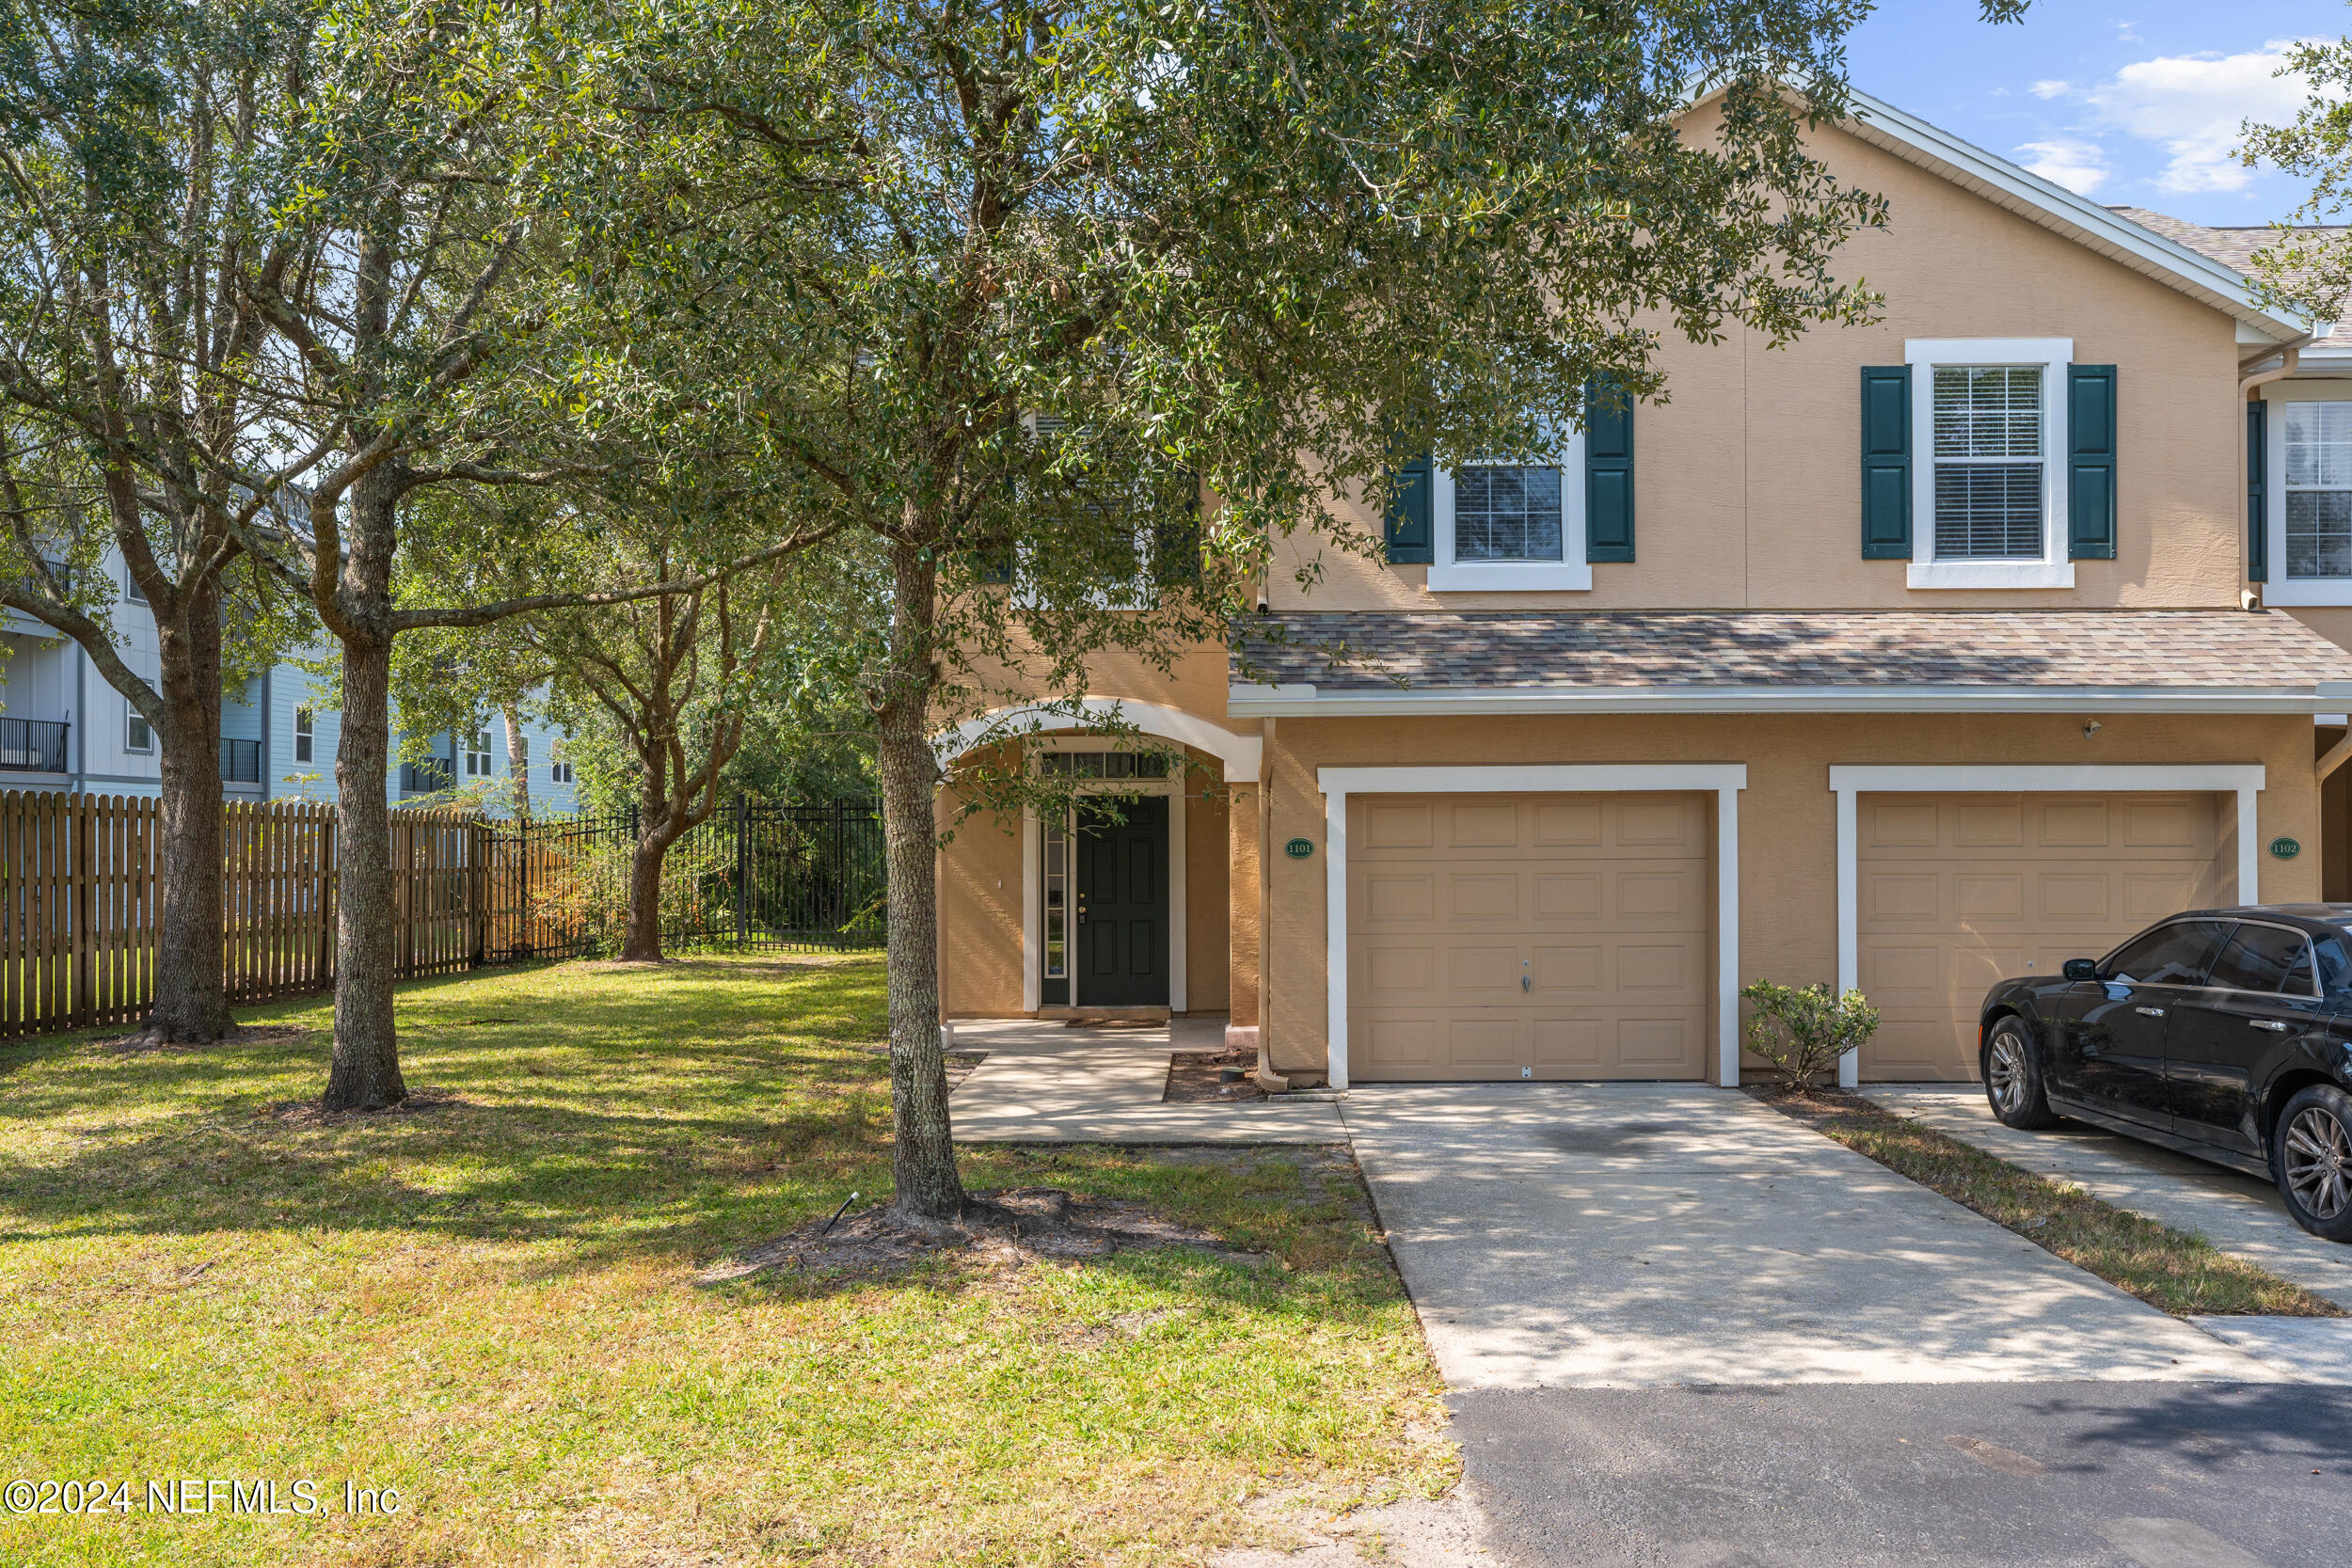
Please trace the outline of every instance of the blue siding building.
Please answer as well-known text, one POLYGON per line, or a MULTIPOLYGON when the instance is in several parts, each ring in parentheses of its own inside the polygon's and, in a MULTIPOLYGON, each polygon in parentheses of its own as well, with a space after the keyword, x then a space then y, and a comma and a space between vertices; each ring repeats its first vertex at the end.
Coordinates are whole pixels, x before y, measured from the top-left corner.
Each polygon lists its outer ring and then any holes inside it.
MULTIPOLYGON (((160 789, 155 740, 125 698, 108 684, 78 644, 26 616, 0 610, 0 789, 64 790, 108 795, 152 796, 160 789)), ((242 690, 223 693, 220 767, 223 795, 230 800, 334 799, 340 714, 319 704, 312 676, 297 664, 282 660, 247 681, 242 690)), ((502 814, 511 808, 504 725, 493 715, 483 731, 425 736, 426 763, 393 762, 387 778, 387 797, 396 804, 445 795, 454 787, 484 786, 485 809, 502 814)), ((521 727, 531 809, 560 814, 576 810, 577 794, 562 731, 534 719, 521 727)), ((126 663, 151 680, 159 673, 152 620, 131 592, 121 560, 110 552, 105 563, 119 590, 114 617, 126 663)))

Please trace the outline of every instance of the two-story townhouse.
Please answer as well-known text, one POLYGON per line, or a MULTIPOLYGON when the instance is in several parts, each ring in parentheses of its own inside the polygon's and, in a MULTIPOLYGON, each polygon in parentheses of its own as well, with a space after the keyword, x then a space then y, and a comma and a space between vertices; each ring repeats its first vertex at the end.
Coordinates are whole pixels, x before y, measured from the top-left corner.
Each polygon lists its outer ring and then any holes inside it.
MULTIPOLYGON (((1165 677, 1105 665, 1089 699, 1186 752, 1192 778, 1104 779, 1148 799, 1102 833, 1033 819, 956 836, 941 858, 943 986, 951 1016, 1000 1016, 1104 1006, 1230 1013, 1291 1080, 1738 1078, 1740 985, 1756 977, 1863 989, 1884 1019, 1850 1079, 1966 1079, 1978 1071, 1977 1005, 1990 980, 2100 954, 2163 913, 2209 903, 2315 899, 2323 892, 2317 724, 2352 707, 2352 657, 2312 610, 2265 609, 2249 593, 2247 408, 2304 395, 2259 367, 2310 341, 2309 324, 2263 307, 2235 268, 1868 98, 1851 120, 1816 133, 1815 150, 1847 181, 1890 198, 1891 226, 1855 238, 1844 263, 1884 293, 1880 319, 1772 350, 1754 335, 1662 343, 1670 401, 1595 414, 1544 466, 1419 472, 1386 515, 1359 514, 1390 546, 1385 563, 1326 548, 1311 597, 1277 569, 1263 611, 1165 677)), ((1112 742, 1066 730, 1026 741, 1033 766, 1133 775, 1112 742)), ((940 737, 951 757, 1018 711, 940 737)), ((2271 604, 2295 540, 2269 546, 2271 604)), ((2282 445, 2268 445, 2274 515, 2282 445)))
MULTIPOLYGON (((155 739, 135 707, 104 679, 79 644, 14 611, 0 611, 8 656, 0 676, 0 788, 78 791, 103 795, 152 796, 161 788, 155 739)), ((227 800, 333 799, 340 715, 318 701, 316 681, 298 662, 278 660, 223 697, 219 774, 227 800)), ((423 736, 425 760, 393 764, 386 782, 393 804, 441 795, 470 784, 501 784, 511 778, 503 724, 493 721, 483 730, 423 736)), ((576 784, 563 732, 533 717, 519 726, 532 809, 564 814, 577 808, 576 784)), ((123 657, 134 671, 152 680, 158 673, 155 624, 119 554, 109 551, 100 567, 116 586, 114 622, 123 657)), ((485 791, 485 805, 495 812, 505 808, 501 792, 485 791)))

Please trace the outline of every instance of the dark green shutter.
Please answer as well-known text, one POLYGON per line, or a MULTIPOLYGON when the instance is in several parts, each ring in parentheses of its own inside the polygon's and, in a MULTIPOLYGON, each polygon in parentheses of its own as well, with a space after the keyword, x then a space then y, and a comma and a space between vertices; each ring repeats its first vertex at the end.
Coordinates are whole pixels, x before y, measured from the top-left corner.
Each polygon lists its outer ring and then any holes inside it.
POLYGON ((1384 535, 1391 562, 1434 562, 1434 532, 1431 515, 1433 492, 1429 456, 1424 453, 1398 465, 1391 477, 1391 496, 1384 520, 1384 535))
POLYGON ((2068 374, 2068 554, 2070 560, 2114 560, 2117 554, 2117 372, 2114 365, 2070 365, 2068 374))
POLYGON ((2267 582, 2266 427, 2266 404, 2258 398, 2247 404, 2248 547, 2248 578, 2255 582, 2267 582))
POLYGON ((1912 559, 1912 394, 1909 366, 1866 366, 1861 369, 1862 555, 1865 560, 1912 559))
POLYGON ((1633 458, 1633 400, 1597 382, 1587 387, 1585 402, 1585 473, 1587 561, 1591 562, 1632 562, 1635 559, 1635 509, 1633 458))
POLYGON ((1163 586, 1184 586, 1200 582, 1202 568, 1199 479, 1190 470, 1182 470, 1165 483, 1177 490, 1168 497, 1173 515, 1163 512, 1153 527, 1152 569, 1154 581, 1163 586))

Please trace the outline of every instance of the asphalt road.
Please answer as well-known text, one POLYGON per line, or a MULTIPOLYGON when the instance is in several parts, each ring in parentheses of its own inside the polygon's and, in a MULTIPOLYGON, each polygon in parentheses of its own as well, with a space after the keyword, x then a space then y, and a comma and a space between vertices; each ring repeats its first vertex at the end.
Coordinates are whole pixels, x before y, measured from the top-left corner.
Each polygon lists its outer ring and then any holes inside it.
POLYGON ((1454 1392, 1454 1431, 1489 1522, 1489 1547, 1513 1564, 1686 1568, 2340 1568, 2352 1562, 2352 1388, 2306 1385, 2105 1382, 1759 1386, 1615 1389, 1471 1389, 1454 1392))

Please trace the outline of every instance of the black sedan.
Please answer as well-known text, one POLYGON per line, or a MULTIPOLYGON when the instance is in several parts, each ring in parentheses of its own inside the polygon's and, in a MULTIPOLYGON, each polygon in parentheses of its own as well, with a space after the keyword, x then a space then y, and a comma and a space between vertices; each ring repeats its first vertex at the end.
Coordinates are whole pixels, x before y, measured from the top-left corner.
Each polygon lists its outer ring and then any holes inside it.
POLYGON ((2329 1241, 2352 1241, 2352 905, 2284 905, 2195 911, 2169 917, 2101 958, 2070 958, 2061 975, 2003 980, 1987 993, 1980 1020, 1980 1068, 1993 1111, 2007 1126, 2038 1130, 2068 1116, 2273 1180, 2298 1224, 2329 1241))

